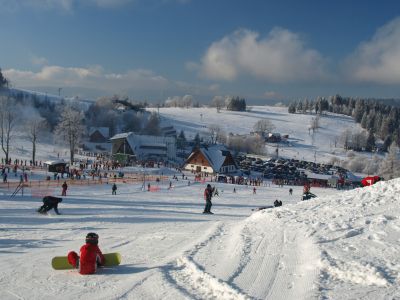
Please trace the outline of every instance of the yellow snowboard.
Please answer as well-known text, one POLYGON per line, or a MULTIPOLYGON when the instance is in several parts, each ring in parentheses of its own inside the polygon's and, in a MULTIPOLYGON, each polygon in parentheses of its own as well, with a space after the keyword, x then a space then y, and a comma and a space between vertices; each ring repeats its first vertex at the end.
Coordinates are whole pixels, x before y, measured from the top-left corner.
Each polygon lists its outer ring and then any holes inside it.
MULTIPOLYGON (((68 261, 67 256, 57 256, 52 259, 51 265, 52 264, 53 269, 57 270, 61 270, 74 269, 74 267, 68 263, 68 261)), ((106 253, 108 254, 103 254, 105 258, 105 262, 104 266, 106 267, 115 266, 119 265, 121 262, 121 255, 118 253, 106 253)))

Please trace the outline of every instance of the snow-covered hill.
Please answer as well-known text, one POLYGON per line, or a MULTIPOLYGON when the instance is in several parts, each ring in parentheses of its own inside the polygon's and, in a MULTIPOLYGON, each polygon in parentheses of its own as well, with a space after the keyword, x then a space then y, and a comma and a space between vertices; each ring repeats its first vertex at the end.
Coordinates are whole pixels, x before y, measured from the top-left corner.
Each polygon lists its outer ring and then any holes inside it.
MULTIPOLYGON (((319 162, 328 162, 333 156, 343 160, 345 156, 342 143, 340 143, 340 137, 346 129, 355 130, 363 130, 351 117, 340 115, 330 114, 322 115, 319 122, 321 127, 312 135, 309 129, 312 119, 317 116, 314 114, 289 114, 287 107, 253 106, 249 111, 243 112, 238 112, 222 110, 218 113, 216 109, 207 107, 186 109, 184 108, 166 108, 154 109, 154 111, 159 111, 163 124, 171 124, 176 128, 178 133, 183 130, 187 139, 193 139, 197 132, 206 138, 209 134, 209 129, 210 125, 217 125, 227 134, 231 133, 238 134, 248 134, 252 131, 254 131, 253 127, 258 120, 263 119, 267 119, 271 121, 276 128, 276 132, 289 135, 289 139, 287 144, 280 144, 279 155, 284 157, 319 162)), ((276 145, 271 143, 267 148, 269 155, 275 155, 276 145)))
MULTIPOLYGON (((399 253, 400 245, 400 212, 397 196, 400 191, 400 180, 379 183, 371 187, 345 192, 328 189, 312 189, 320 197, 306 202, 299 202, 301 187, 295 187, 294 196, 289 196, 287 188, 272 186, 259 187, 255 196, 250 187, 236 185, 237 193, 233 193, 233 185, 217 184, 222 196, 214 198, 213 215, 201 215, 204 202, 202 198, 203 184, 188 185, 186 180, 175 182, 172 190, 168 190, 169 182, 160 183, 160 192, 143 192, 140 184, 119 184, 118 194, 111 197, 111 185, 89 186, 72 185, 59 208, 62 215, 40 215, 35 212, 41 201, 29 196, 29 191, 25 191, 25 195, 10 199, 8 190, 0 189, 0 254, 2 267, 0 271, 0 299, 139 299, 383 299, 394 299, 400 297, 399 253), (95 276, 81 276, 75 271, 53 271, 49 260, 56 255, 66 255, 69 250, 78 250, 83 243, 86 232, 95 231, 100 235, 100 247, 105 252, 121 252, 123 261, 121 266, 100 270, 95 276), (254 208, 271 204, 277 198, 283 200, 283 207, 253 212, 254 208)), ((55 194, 61 193, 57 188, 55 194)))

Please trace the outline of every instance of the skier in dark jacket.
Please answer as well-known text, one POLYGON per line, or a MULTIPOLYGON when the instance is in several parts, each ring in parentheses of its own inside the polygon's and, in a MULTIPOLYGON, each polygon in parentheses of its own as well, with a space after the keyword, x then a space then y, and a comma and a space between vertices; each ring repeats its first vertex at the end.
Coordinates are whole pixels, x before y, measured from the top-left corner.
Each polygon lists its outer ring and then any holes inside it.
POLYGON ((43 204, 37 211, 40 213, 45 214, 50 210, 54 208, 55 213, 58 215, 60 215, 59 211, 58 210, 58 205, 61 201, 62 203, 62 198, 55 197, 51 196, 47 196, 43 198, 43 204))
POLYGON ((115 183, 114 183, 112 187, 112 195, 116 195, 116 193, 117 187, 115 183))
POLYGON ((62 196, 66 196, 66 193, 68 186, 65 180, 64 183, 62 185, 62 196))
POLYGON ((204 212, 202 213, 210 214, 214 214, 211 211, 212 204, 211 200, 213 192, 213 190, 210 184, 207 184, 207 186, 205 190, 204 191, 204 198, 206 202, 204 212))

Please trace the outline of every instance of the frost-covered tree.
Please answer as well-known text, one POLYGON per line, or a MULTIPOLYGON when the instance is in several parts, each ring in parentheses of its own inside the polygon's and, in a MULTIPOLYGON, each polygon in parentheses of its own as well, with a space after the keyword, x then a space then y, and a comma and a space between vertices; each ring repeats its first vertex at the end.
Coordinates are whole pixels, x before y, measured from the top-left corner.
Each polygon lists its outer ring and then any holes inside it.
POLYGON ((74 161, 74 154, 83 135, 85 131, 85 127, 83 125, 84 116, 83 113, 74 109, 70 106, 66 106, 61 114, 61 118, 58 124, 55 129, 55 136, 59 141, 67 143, 69 147, 70 153, 70 161, 72 165, 74 161))
POLYGON ((264 154, 265 152, 265 147, 264 140, 261 138, 257 136, 245 136, 247 137, 239 136, 229 135, 229 138, 227 142, 228 147, 233 150, 239 152, 243 152, 255 154, 264 154))
POLYGON ((390 147, 389 146, 388 152, 385 158, 380 165, 379 174, 386 179, 391 179, 395 178, 400 177, 400 167, 399 152, 399 148, 395 142, 393 142, 390 147))
POLYGON ((186 95, 182 97, 182 106, 188 108, 192 106, 194 100, 192 95, 186 95))
POLYGON ((134 132, 140 132, 141 128, 141 120, 137 115, 135 112, 125 112, 122 117, 124 125, 124 131, 127 132, 131 131, 134 132))
POLYGON ((215 107, 216 107, 218 114, 223 107, 224 107, 225 103, 225 98, 222 96, 215 96, 212 100, 211 105, 215 107))
POLYGON ((220 136, 225 134, 220 126, 215 124, 212 124, 208 126, 209 136, 210 145, 211 144, 216 144, 219 140, 222 137, 220 136))
POLYGON ((150 116, 147 123, 143 129, 143 133, 149 135, 153 135, 157 136, 160 135, 161 131, 160 126, 160 122, 159 117, 157 113, 153 112, 150 116))
POLYGON ((259 132, 272 132, 275 128, 274 124, 268 119, 261 119, 256 122, 253 127, 254 131, 259 132))

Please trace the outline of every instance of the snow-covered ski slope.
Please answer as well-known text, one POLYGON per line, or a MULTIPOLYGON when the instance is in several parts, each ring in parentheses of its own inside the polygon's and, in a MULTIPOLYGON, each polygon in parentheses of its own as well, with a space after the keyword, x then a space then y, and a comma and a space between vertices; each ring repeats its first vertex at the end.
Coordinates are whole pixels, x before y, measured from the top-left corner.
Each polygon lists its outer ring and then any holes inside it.
MULTIPOLYGON (((267 119, 272 122, 275 127, 274 132, 289 135, 288 144, 279 144, 279 155, 288 158, 293 158, 310 161, 327 162, 333 157, 344 159, 346 155, 340 142, 340 137, 345 130, 357 131, 362 129, 352 118, 347 116, 334 114, 327 114, 321 115, 319 123, 320 126, 313 136, 309 129, 312 119, 317 116, 314 114, 288 114, 288 107, 254 106, 249 108, 249 111, 243 112, 238 112, 222 110, 218 113, 216 108, 200 107, 202 108, 166 108, 154 109, 152 110, 159 113, 163 124, 173 125, 179 134, 182 129, 188 139, 193 139, 197 132, 206 139, 209 134, 209 127, 215 125, 219 126, 226 134, 232 133, 237 134, 248 134, 255 129, 252 129, 256 122, 262 119, 267 119)), ((270 144, 267 148, 268 155, 275 155, 276 144, 270 144)))
POLYGON ((204 184, 188 184, 186 180, 175 181, 173 189, 168 190, 169 180, 161 183, 159 192, 141 191, 141 184, 119 184, 117 196, 111 196, 111 186, 107 184, 89 187, 72 185, 59 208, 62 215, 40 215, 35 212, 41 201, 26 195, 10 199, 8 191, 0 190, 0 299, 396 299, 400 298, 400 226, 398 197, 400 190, 400 179, 387 182, 380 182, 371 187, 345 192, 328 189, 311 189, 319 198, 300 202, 301 188, 295 186, 293 195, 289 196, 288 187, 267 186, 258 188, 255 196, 251 187, 236 186, 237 193, 233 193, 233 185, 216 184, 221 194, 213 200, 213 215, 202 215, 204 184), (122 264, 116 268, 102 269, 96 275, 81 276, 75 270, 55 271, 50 267, 51 256, 66 255, 69 250, 78 250, 83 243, 86 233, 94 231, 100 235, 100 246, 103 252, 121 252, 122 264), (271 204, 277 198, 283 200, 283 207, 253 212, 254 208, 271 204))

